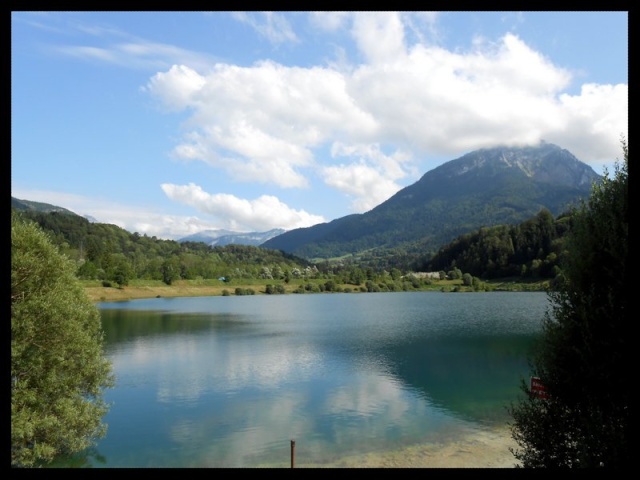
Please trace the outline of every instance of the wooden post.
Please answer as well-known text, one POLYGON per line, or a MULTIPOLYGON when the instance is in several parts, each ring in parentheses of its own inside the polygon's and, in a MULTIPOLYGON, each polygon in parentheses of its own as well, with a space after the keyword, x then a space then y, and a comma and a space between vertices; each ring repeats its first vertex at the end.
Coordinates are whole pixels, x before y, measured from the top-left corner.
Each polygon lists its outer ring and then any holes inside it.
POLYGON ((291 468, 294 468, 295 462, 295 441, 293 440, 291 440, 291 468))

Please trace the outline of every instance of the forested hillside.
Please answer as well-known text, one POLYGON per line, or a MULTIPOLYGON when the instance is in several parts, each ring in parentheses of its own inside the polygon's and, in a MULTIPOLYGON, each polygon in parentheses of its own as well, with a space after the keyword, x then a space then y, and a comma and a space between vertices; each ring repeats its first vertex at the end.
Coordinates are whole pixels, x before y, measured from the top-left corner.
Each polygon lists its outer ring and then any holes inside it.
POLYGON ((211 247, 201 242, 179 242, 171 240, 165 240, 129 232, 115 225, 90 222, 86 219, 74 214, 22 210, 21 215, 35 221, 48 233, 62 252, 78 263, 78 278, 108 280, 124 285, 133 278, 161 280, 168 284, 175 280, 203 278, 223 278, 228 281, 233 277, 252 278, 267 278, 271 271, 303 271, 312 266, 304 260, 280 251, 242 245, 211 247))
POLYGON ((225 282, 259 280, 273 280, 274 285, 293 280, 316 280, 315 285, 304 285, 307 291, 332 291, 338 284, 350 285, 362 291, 377 291, 418 289, 430 282, 429 277, 421 276, 416 272, 438 272, 440 278, 463 279, 468 287, 488 289, 481 283, 487 280, 506 277, 519 277, 525 280, 553 279, 557 275, 564 250, 563 239, 571 224, 571 216, 567 213, 554 218, 548 210, 542 210, 534 217, 518 225, 502 225, 484 228, 460 236, 433 255, 421 249, 420 242, 402 248, 379 250, 367 254, 316 263, 276 250, 246 245, 210 246, 202 242, 178 242, 129 232, 115 225, 93 223, 75 214, 51 210, 43 211, 21 210, 21 215, 38 223, 63 253, 76 262, 78 278, 86 280, 99 280, 124 287, 133 279, 159 280, 169 285, 178 280, 216 279, 225 282))
POLYGON ((553 278, 559 273, 560 263, 565 252, 564 240, 571 226, 571 215, 566 213, 554 218, 548 210, 544 209, 536 216, 518 225, 502 225, 484 228, 461 236, 443 247, 431 258, 419 262, 414 266, 419 270, 437 271, 457 268, 472 275, 485 279, 508 277, 532 277, 553 278))

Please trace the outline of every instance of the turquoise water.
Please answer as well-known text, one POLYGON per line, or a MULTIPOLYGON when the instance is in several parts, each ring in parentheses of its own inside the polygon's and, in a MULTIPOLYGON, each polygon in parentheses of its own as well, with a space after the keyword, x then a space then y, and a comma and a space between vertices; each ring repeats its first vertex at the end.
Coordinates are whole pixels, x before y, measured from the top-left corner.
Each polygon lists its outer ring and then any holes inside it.
POLYGON ((90 453, 75 461, 75 465, 99 467, 289 467, 291 456, 291 440, 295 440, 295 455, 297 464, 326 464, 342 456, 394 449, 414 444, 446 442, 469 430, 491 428, 508 422, 506 406, 520 394, 519 378, 528 378, 527 354, 540 331, 547 300, 546 294, 538 292, 443 293, 439 292, 395 292, 391 293, 325 294, 151 299, 99 304, 106 336, 106 351, 113 364, 118 384, 105 394, 112 407, 105 418, 109 432, 90 453))

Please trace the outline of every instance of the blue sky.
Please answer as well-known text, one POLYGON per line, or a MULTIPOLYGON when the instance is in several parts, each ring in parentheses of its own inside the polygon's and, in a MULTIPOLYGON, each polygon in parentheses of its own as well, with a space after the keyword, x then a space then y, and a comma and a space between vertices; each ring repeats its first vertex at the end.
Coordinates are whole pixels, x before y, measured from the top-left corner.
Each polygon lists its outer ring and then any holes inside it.
POLYGON ((621 157, 620 140, 628 131, 628 12, 13 12, 11 16, 11 188, 13 197, 53 204, 141 234, 174 240, 209 228, 249 232, 303 227, 370 210, 435 167, 475 149, 503 144, 526 145, 544 140, 566 149, 601 173, 621 157))

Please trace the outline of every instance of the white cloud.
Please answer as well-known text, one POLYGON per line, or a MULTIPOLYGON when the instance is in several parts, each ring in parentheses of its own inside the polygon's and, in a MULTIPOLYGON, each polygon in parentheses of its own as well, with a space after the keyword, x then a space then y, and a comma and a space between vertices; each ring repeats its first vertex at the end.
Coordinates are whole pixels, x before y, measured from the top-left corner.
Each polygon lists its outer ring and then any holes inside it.
POLYGON ((286 17, 283 14, 275 12, 233 12, 232 17, 239 21, 250 25, 253 29, 270 42, 274 44, 278 44, 286 42, 294 42, 299 41, 297 37, 286 17))
POLYGON ((317 11, 315 12, 310 12, 309 20, 312 25, 325 31, 332 32, 343 29, 353 14, 351 12, 337 11, 327 12, 329 11, 317 11))
POLYGON ((352 202, 351 209, 356 212, 364 212, 373 208, 389 198, 402 187, 389 179, 384 177, 378 170, 363 163, 358 164, 342 165, 325 167, 323 170, 324 179, 327 184, 355 198, 352 202))
POLYGON ((435 43, 441 40, 441 35, 438 29, 437 21, 442 12, 424 11, 421 12, 405 12, 401 13, 401 17, 402 21, 409 33, 416 37, 417 41, 423 44, 435 43))
POLYGON ((333 157, 360 158, 357 163, 334 165, 322 168, 321 173, 326 184, 346 194, 352 198, 351 209, 356 212, 366 212, 386 200, 402 188, 396 181, 407 175, 403 164, 410 160, 410 156, 401 152, 396 152, 390 156, 384 154, 377 145, 347 145, 340 143, 336 143, 332 146, 331 153, 333 157))
POLYGON ((205 71, 216 60, 213 56, 206 54, 183 49, 172 45, 144 41, 136 39, 124 43, 116 43, 101 47, 85 46, 53 46, 49 47, 52 52, 81 59, 102 62, 137 70, 153 70, 166 69, 177 63, 184 64, 205 71))
POLYGON ((202 212, 216 217, 222 220, 226 228, 245 231, 249 230, 260 231, 265 231, 275 228, 291 229, 311 226, 326 221, 323 217, 310 214, 303 210, 293 210, 273 196, 263 195, 251 201, 228 194, 210 194, 204 191, 200 186, 191 183, 187 185, 161 184, 161 188, 170 199, 193 207, 202 212))
POLYGON ((188 160, 199 159, 214 167, 222 168, 239 182, 272 183, 284 188, 297 187, 304 187, 308 185, 307 179, 296 171, 295 167, 310 165, 312 155, 308 150, 269 134, 240 119, 237 123, 231 123, 210 130, 208 137, 194 132, 185 137, 189 139, 190 143, 184 143, 176 147, 172 153, 174 157, 188 160), (224 157, 218 154, 219 149, 223 152, 233 152, 235 156, 224 157))
MULTIPOLYGON (((468 51, 451 51, 422 43, 406 44, 403 22, 408 14, 379 13, 312 13, 312 21, 328 30, 351 26, 356 45, 370 62, 339 70, 332 67, 289 67, 266 60, 247 67, 219 63, 206 74, 182 65, 154 75, 146 89, 167 107, 190 112, 188 130, 173 152, 177 158, 203 161, 213 167, 223 169, 236 181, 270 183, 287 188, 308 187, 310 171, 319 171, 327 184, 349 195, 356 211, 378 203, 399 188, 397 181, 416 168, 416 164, 398 164, 395 177, 362 152, 344 153, 339 164, 320 156, 320 150, 333 144, 384 145, 397 151, 410 152, 414 163, 434 155, 460 155, 474 149, 506 143, 526 144, 545 139, 568 149, 597 141, 601 147, 575 150, 580 160, 596 162, 616 158, 620 133, 626 133, 626 103, 621 86, 584 86, 581 96, 569 97, 563 91, 573 79, 568 71, 556 66, 511 33, 493 42, 477 37, 468 51)), ((416 16, 409 27, 415 32, 420 26, 416 16)), ((426 17, 425 28, 432 28, 432 17, 426 17)))
POLYGON ((394 63, 402 60, 406 53, 404 41, 404 26, 401 21, 399 13, 394 12, 364 12, 354 16, 352 33, 357 45, 367 60, 373 64, 388 63, 394 63))
POLYGON ((163 104, 170 110, 174 110, 178 111, 184 109, 186 105, 190 105, 195 102, 194 98, 197 93, 202 89, 206 82, 204 78, 192 69, 181 65, 173 65, 167 73, 159 72, 150 80, 145 90, 151 91, 156 95, 161 96, 163 100, 163 104))
POLYGON ((177 158, 202 160, 214 167, 222 168, 239 181, 252 182, 269 182, 284 187, 305 187, 309 184, 300 169, 314 166, 313 149, 334 138, 371 138, 377 127, 376 123, 368 114, 357 107, 347 93, 342 75, 331 70, 318 67, 309 69, 285 67, 271 62, 262 62, 248 69, 219 63, 209 75, 202 76, 186 66, 174 66, 168 72, 156 74, 147 85, 147 91, 157 96, 166 107, 173 109, 189 109, 193 112, 188 125, 193 128, 173 151, 177 158))
POLYGON ((568 83, 568 73, 554 68, 540 56, 531 51, 516 37, 507 34, 500 44, 468 53, 452 53, 438 47, 415 46, 405 60, 391 66, 363 66, 355 71, 349 84, 355 103, 368 112, 380 123, 384 140, 393 143, 413 146, 416 155, 429 152, 448 153, 452 154, 505 142, 522 143, 536 141, 541 134, 553 127, 554 119, 558 114, 558 106, 554 94, 568 83), (527 69, 523 68, 521 57, 527 60, 527 69))
POLYGON ((620 156, 621 151, 619 139, 622 134, 627 138, 628 124, 628 85, 624 84, 612 85, 604 85, 584 84, 579 95, 572 96, 567 94, 560 95, 560 101, 564 118, 564 127, 547 133, 546 140, 560 145, 573 153, 578 158, 586 162, 597 162, 603 159, 612 160, 620 156))

